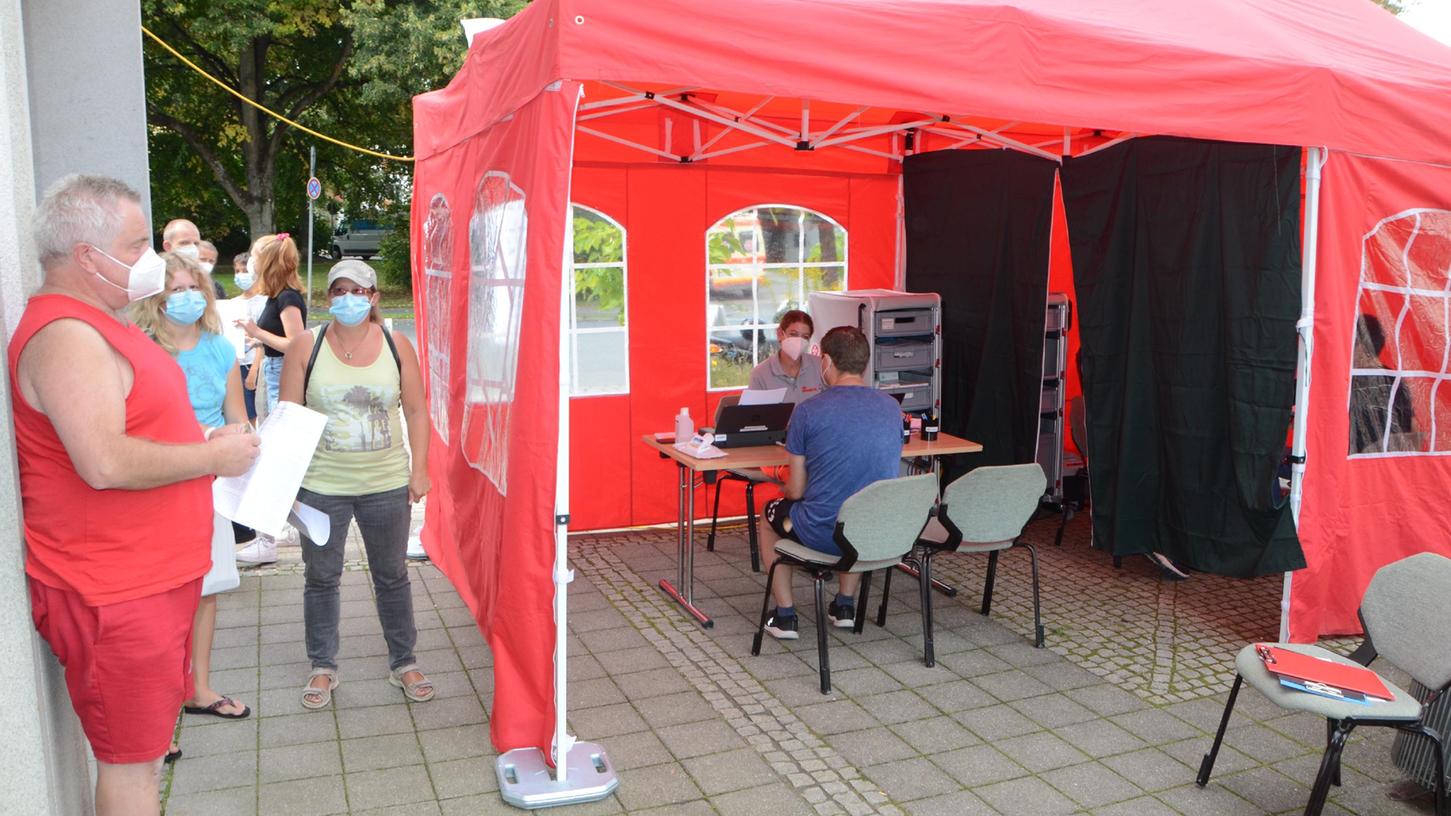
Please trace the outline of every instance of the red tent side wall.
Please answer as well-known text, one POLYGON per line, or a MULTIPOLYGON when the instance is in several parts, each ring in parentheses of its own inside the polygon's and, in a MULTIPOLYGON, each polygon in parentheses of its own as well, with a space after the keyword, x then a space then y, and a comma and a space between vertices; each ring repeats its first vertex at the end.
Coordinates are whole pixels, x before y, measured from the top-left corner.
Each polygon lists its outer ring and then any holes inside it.
POLYGON ((1451 480, 1451 390, 1437 380, 1448 375, 1446 296, 1451 268, 1451 168, 1332 152, 1323 174, 1306 473, 1299 531, 1308 567, 1293 574, 1291 590, 1290 639, 1307 643, 1321 636, 1360 632, 1356 611, 1372 576, 1383 565, 1427 549, 1451 556, 1451 516, 1445 512, 1445 487, 1451 480), (1400 386, 1407 389, 1418 451, 1349 457, 1352 347, 1358 314, 1379 314, 1387 340, 1378 364, 1390 373, 1415 372, 1400 377, 1400 386), (1400 287, 1417 290, 1409 296, 1395 290, 1400 287), (1366 282, 1390 288, 1366 288, 1366 282))

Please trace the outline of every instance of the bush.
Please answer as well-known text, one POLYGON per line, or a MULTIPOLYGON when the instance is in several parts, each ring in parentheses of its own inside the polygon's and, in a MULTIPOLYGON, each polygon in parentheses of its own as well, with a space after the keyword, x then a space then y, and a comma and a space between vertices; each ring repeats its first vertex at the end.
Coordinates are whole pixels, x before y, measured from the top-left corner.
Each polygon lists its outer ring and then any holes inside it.
POLYGON ((412 292, 410 226, 408 209, 404 208, 401 212, 395 211, 389 214, 385 221, 392 227, 380 243, 376 267, 387 290, 391 292, 412 292))

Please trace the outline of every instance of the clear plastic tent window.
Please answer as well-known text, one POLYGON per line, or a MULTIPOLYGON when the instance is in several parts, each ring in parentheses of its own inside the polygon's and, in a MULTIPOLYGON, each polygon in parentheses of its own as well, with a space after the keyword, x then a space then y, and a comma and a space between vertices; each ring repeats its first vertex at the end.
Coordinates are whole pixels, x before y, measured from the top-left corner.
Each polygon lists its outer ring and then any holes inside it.
POLYGON ((427 309, 426 317, 427 325, 426 347, 429 374, 430 414, 433 426, 447 445, 449 438, 449 394, 451 346, 450 322, 453 238, 450 223, 450 206, 445 196, 440 192, 432 197, 423 230, 427 309))
POLYGON ((489 171, 484 174, 476 189, 470 227, 470 264, 466 393, 462 451, 467 462, 488 477, 501 494, 507 494, 507 449, 509 424, 514 397, 525 278, 527 222, 524 193, 504 171, 489 171))
POLYGON ((1451 211, 1418 209, 1384 219, 1364 239, 1358 298, 1358 315, 1353 330, 1349 404, 1349 454, 1354 457, 1451 453, 1451 295, 1451 211))
POLYGON ((712 389, 738 388, 747 384, 753 366, 777 352, 776 328, 780 318, 789 309, 805 308, 808 293, 819 291, 841 291, 847 289, 847 230, 822 213, 791 205, 773 205, 742 209, 718 221, 706 232, 708 339, 708 387, 712 389))

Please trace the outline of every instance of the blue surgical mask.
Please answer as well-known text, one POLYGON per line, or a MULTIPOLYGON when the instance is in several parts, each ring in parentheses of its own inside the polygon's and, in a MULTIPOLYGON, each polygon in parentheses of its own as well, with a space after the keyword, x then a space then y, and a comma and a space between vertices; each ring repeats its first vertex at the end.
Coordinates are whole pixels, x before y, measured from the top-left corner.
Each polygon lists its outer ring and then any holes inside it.
POLYGON ((331 298, 330 314, 339 322, 346 326, 354 326, 363 322, 371 314, 372 306, 369 298, 353 294, 347 294, 331 298))
POLYGON ((206 306, 206 299, 202 292, 195 290, 188 290, 172 294, 167 298, 165 310, 167 317, 174 322, 185 325, 196 323, 204 313, 206 306))
POLYGON ((237 273, 234 277, 234 283, 244 291, 251 289, 255 282, 255 275, 250 272, 237 273))

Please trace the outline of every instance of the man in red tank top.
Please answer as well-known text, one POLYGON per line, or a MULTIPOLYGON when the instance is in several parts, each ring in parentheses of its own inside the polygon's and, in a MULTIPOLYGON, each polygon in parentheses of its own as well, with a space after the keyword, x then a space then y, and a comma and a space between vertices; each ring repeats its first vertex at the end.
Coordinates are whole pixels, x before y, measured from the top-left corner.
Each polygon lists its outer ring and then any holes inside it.
POLYGON ((210 567, 212 476, 244 474, 258 454, 257 439, 239 426, 218 429, 206 439, 191 410, 183 374, 173 360, 123 315, 130 302, 161 291, 165 269, 150 246, 150 230, 135 192, 120 181, 97 176, 67 176, 50 189, 35 214, 34 234, 45 276, 43 286, 29 302, 8 349, 26 542, 26 565, 35 625, 64 667, 69 695, 98 761, 97 814, 157 814, 157 772, 179 710, 190 691, 190 631, 202 577, 210 567))

